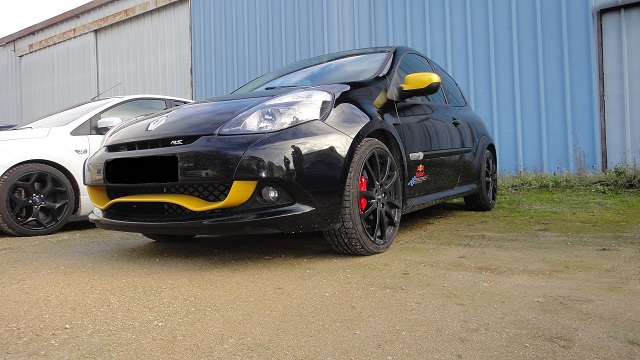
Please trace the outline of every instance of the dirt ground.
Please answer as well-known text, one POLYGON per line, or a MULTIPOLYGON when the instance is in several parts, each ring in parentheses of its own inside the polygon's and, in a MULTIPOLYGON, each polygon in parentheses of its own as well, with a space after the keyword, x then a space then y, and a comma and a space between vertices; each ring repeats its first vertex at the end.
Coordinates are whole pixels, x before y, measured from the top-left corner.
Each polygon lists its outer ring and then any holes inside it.
POLYGON ((31 238, 0 237, 1 300, 0 305, 0 359, 442 359, 640 359, 640 231, 591 235, 547 231, 521 232, 492 231, 496 216, 449 208, 437 208, 404 215, 399 237, 387 253, 369 257, 350 257, 333 254, 319 234, 279 235, 244 237, 201 237, 184 244, 159 244, 138 235, 96 229, 86 222, 76 223, 56 235, 31 238))

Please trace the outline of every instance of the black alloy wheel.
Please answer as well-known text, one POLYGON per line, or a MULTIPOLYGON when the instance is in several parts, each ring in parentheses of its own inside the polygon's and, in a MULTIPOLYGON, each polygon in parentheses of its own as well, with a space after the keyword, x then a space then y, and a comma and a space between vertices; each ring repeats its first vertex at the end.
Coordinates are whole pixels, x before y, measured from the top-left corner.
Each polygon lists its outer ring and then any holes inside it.
POLYGON ((470 210, 483 211, 488 211, 494 208, 497 200, 497 165, 493 153, 489 150, 485 150, 483 165, 480 170, 480 188, 477 193, 464 197, 465 203, 470 210))
POLYGON ((53 167, 42 164, 32 163, 17 166, 6 172, 0 179, 0 229, 9 235, 28 236, 47 235, 57 231, 66 224, 74 209, 75 197, 75 192, 70 182, 65 175, 53 167))
POLYGON ((338 228, 323 232, 324 236, 332 248, 341 253, 353 255, 371 255, 381 253, 387 250, 397 235, 400 222, 402 201, 401 175, 394 157, 386 146, 377 139, 366 139, 358 146, 351 164, 343 197, 342 220, 338 228))

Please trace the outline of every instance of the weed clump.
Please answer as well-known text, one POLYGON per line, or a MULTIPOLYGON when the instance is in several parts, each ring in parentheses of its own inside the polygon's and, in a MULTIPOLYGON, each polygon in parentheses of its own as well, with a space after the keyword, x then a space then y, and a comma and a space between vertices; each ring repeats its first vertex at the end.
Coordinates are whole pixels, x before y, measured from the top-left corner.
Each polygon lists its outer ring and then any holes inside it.
POLYGON ((561 189, 565 190, 578 189, 590 190, 605 193, 612 191, 629 190, 640 189, 640 171, 636 168, 627 168, 617 166, 602 173, 565 173, 561 174, 555 173, 537 173, 523 172, 510 176, 503 176, 499 178, 499 187, 503 190, 510 190, 517 191, 522 190, 545 189, 561 189))

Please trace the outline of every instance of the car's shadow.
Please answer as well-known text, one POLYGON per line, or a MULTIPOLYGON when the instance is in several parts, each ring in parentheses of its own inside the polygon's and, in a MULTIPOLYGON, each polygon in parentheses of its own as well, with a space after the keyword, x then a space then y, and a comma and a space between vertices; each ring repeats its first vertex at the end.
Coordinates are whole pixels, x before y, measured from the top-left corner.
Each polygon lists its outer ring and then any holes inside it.
MULTIPOLYGON (((95 229, 95 225, 87 220, 75 220, 69 222, 63 226, 60 230, 53 234, 53 236, 59 234, 63 234, 67 232, 71 232, 80 231, 91 229, 95 229)), ((14 236, 6 234, 0 231, 0 238, 15 238, 14 236)), ((44 236, 52 236, 50 235, 41 235, 44 236)))
MULTIPOLYGON (((108 231, 100 235, 102 241, 113 244, 110 251, 115 252, 120 259, 139 261, 143 259, 173 258, 178 259, 204 259, 227 262, 240 261, 253 261, 268 258, 328 258, 333 259, 351 257, 334 252, 327 243, 320 232, 293 234, 252 234, 244 236, 198 236, 191 240, 171 243, 157 242, 135 233, 114 232, 108 231)), ((464 203, 445 203, 403 215, 398 236, 402 236, 403 230, 408 231, 416 226, 421 226, 426 221, 444 217, 453 216, 460 211, 465 211, 464 203)), ((84 231, 95 229, 95 225, 87 221, 73 221, 64 226, 59 233, 84 231)))
POLYGON ((399 233, 402 234, 403 230, 403 226, 418 225, 422 223, 426 220, 432 220, 438 218, 443 218, 455 215, 460 212, 469 211, 463 202, 447 202, 402 215, 401 222, 399 233))
MULTIPOLYGON (((351 257, 334 252, 327 243, 320 232, 291 234, 255 234, 243 236, 199 236, 187 241, 166 243, 153 241, 137 234, 124 235, 129 238, 135 237, 137 245, 122 250, 122 256, 137 258, 188 258, 192 259, 203 258, 221 261, 253 261, 262 259, 285 258, 329 258, 333 259, 351 257)), ((402 236, 403 228, 407 230, 416 226, 421 226, 425 220, 453 216, 460 211, 467 211, 463 203, 445 203, 410 213, 403 216, 398 236, 402 236)))
POLYGON ((289 258, 335 258, 343 256, 332 251, 320 233, 306 233, 302 234, 276 234, 241 236, 198 236, 190 240, 177 242, 157 242, 137 234, 130 234, 126 237, 135 237, 136 243, 131 246, 119 249, 119 256, 126 258, 134 258, 138 260, 146 258, 151 259, 166 258, 181 259, 204 259, 227 262, 244 261, 250 262, 262 259, 289 258))

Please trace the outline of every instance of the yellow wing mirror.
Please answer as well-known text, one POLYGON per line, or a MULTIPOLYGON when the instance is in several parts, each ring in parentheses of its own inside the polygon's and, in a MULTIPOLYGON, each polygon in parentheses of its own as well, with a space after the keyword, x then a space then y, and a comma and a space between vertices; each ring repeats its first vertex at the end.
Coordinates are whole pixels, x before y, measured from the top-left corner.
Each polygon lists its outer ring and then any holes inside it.
POLYGON ((420 73, 415 73, 405 76, 405 83, 400 85, 403 93, 407 93, 408 97, 420 95, 431 95, 436 93, 439 89, 441 84, 441 80, 440 76, 432 72, 424 72, 420 73))
POLYGON ((394 101, 401 101, 416 96, 426 96, 435 94, 440 89, 441 83, 441 79, 438 74, 431 72, 421 72, 406 75, 403 84, 390 87, 388 91, 383 90, 373 104, 378 108, 381 108, 390 99, 394 101))

